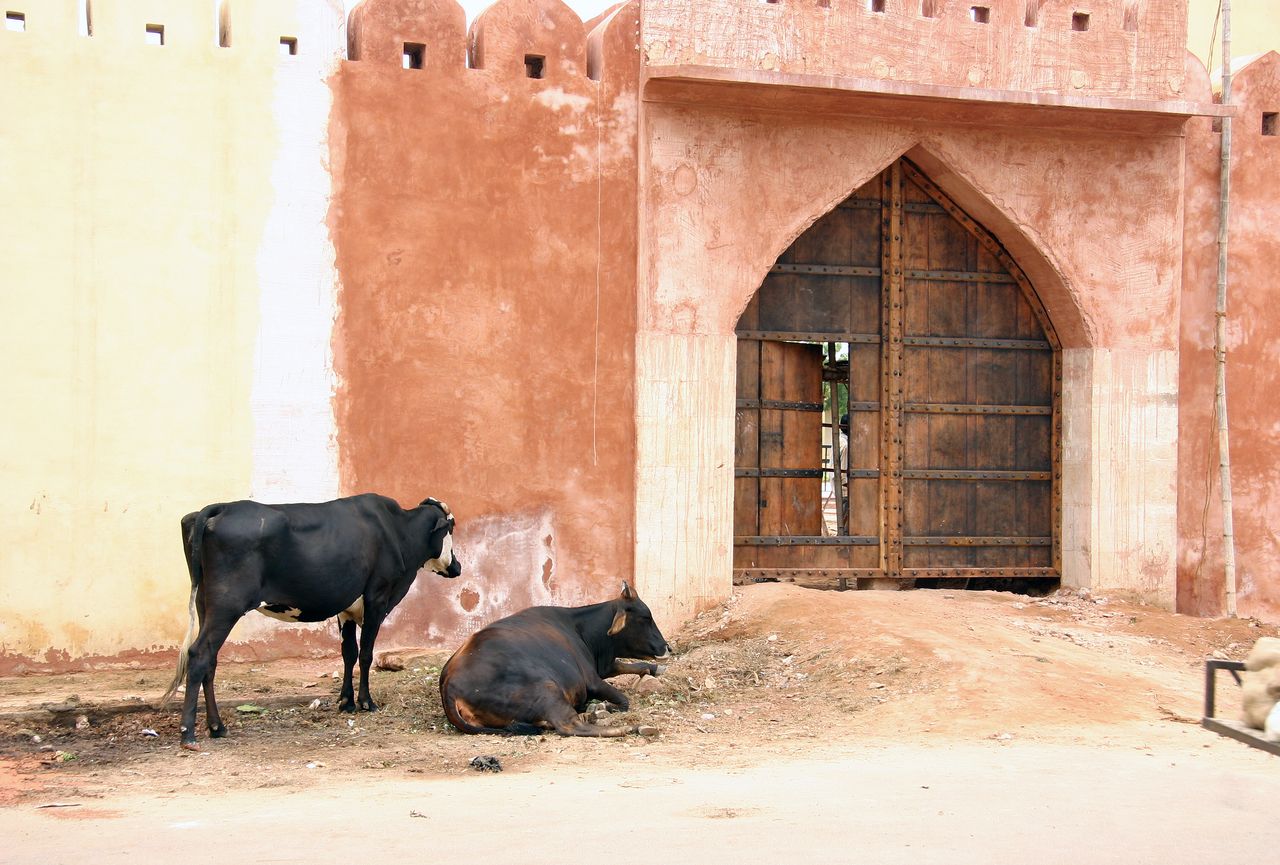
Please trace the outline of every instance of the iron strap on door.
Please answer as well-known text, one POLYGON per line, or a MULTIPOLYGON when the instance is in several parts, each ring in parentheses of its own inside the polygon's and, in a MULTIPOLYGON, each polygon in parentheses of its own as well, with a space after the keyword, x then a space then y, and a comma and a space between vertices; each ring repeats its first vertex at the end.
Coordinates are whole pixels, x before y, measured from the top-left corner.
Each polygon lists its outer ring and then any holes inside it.
POLYGON ((882 549, 882 567, 890 576, 900 573, 903 561, 901 540, 903 520, 902 497, 902 455, 901 451, 904 397, 902 371, 903 315, 902 217, 903 209, 901 164, 896 161, 882 177, 882 272, 888 276, 881 289, 882 307, 882 404, 886 409, 882 414, 881 453, 882 465, 882 533, 885 539, 882 549))

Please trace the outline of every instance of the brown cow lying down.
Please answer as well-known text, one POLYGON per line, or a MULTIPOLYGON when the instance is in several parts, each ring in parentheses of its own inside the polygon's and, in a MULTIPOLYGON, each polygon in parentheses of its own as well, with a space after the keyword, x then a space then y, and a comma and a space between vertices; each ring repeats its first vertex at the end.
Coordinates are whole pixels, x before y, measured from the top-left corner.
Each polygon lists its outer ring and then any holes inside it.
POLYGON ((1242 721, 1248 726, 1265 731, 1264 736, 1271 741, 1280 741, 1280 712, 1276 708, 1280 695, 1280 638, 1264 637, 1256 641, 1245 662, 1246 670, 1242 691, 1242 721))
POLYGON ((652 663, 619 662, 618 657, 656 659, 667 656, 668 647, 649 610, 625 581, 619 599, 577 608, 545 606, 532 607, 495 622, 472 635, 450 658, 441 671, 440 686, 443 708, 450 722, 462 732, 537 734, 549 728, 565 736, 614 737, 633 732, 634 728, 589 725, 578 716, 590 700, 606 701, 625 711, 630 706, 627 696, 603 679, 627 673, 657 675, 660 670, 652 663))

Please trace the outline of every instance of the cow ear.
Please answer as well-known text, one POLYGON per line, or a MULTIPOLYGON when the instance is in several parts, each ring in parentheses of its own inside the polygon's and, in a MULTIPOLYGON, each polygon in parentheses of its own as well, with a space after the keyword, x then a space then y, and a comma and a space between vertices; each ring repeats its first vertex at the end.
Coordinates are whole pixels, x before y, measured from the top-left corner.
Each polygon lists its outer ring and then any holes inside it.
POLYGON ((622 584, 622 590, 621 597, 626 600, 635 600, 637 596, 633 589, 630 586, 628 582, 624 580, 622 584))
POLYGON ((620 608, 615 614, 613 621, 607 632, 608 636, 613 636, 619 633, 626 626, 626 611, 620 608))

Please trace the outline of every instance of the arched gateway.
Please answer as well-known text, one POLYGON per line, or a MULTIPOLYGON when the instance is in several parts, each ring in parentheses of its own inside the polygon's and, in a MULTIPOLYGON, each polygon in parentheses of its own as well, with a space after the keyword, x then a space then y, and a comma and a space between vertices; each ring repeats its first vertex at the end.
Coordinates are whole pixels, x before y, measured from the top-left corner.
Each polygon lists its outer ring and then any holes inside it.
POLYGON ((1030 282, 997 241, 959 208, 908 159, 900 159, 811 226, 779 257, 738 322, 734 543, 734 580, 778 579, 828 586, 871 585, 872 581, 1009 580, 1035 579, 1053 587, 1060 576, 1061 362, 1058 341, 1030 282), (848 412, 848 453, 842 455, 836 421, 848 412))

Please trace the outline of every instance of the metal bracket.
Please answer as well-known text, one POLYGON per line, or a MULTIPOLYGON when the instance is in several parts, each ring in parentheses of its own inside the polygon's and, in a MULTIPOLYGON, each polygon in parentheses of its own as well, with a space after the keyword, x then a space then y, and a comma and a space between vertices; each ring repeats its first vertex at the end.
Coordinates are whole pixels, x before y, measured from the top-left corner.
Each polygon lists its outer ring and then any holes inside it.
POLYGON ((1205 669, 1205 684, 1204 715, 1200 724, 1206 729, 1275 755, 1280 756, 1280 743, 1269 741, 1262 737, 1261 732, 1237 722, 1213 717, 1215 712, 1216 694, 1215 690, 1217 669, 1230 671, 1238 686, 1243 684, 1238 672, 1246 669, 1244 662, 1221 659, 1207 659, 1205 669))

